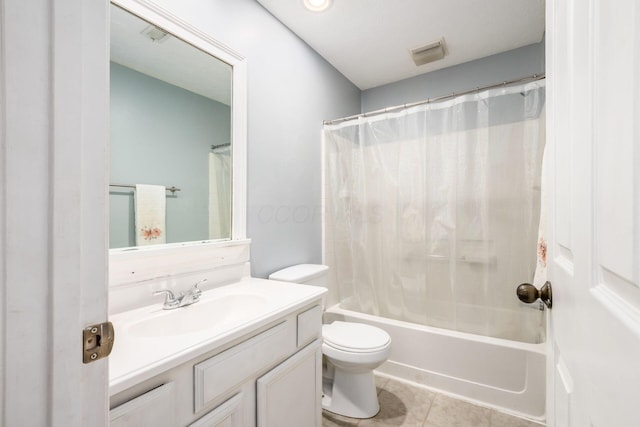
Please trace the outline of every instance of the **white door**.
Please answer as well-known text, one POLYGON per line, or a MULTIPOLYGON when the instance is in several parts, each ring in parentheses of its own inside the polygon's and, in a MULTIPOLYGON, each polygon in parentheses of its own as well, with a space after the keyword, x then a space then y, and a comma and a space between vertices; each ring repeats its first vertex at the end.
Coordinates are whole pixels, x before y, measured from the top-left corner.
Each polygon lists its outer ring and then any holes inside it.
POLYGON ((547 109, 550 195, 548 254, 549 278, 553 286, 553 308, 549 313, 548 426, 605 427, 640 426, 638 407, 640 403, 640 3, 636 0, 547 0, 547 109))
POLYGON ((79 0, 0 0, 0 383, 0 426, 107 426, 108 402, 107 359, 84 365, 82 359, 82 331, 85 326, 107 320, 107 289, 106 156, 108 136, 108 2, 79 0))

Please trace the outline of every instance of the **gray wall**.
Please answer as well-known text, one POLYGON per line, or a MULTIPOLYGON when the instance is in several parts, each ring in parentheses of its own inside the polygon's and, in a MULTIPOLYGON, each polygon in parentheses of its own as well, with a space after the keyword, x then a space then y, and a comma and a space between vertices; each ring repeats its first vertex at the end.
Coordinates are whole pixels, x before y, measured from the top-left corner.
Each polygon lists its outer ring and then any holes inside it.
POLYGON ((545 68, 544 51, 544 41, 542 42, 443 69, 379 87, 366 90, 362 92, 362 112, 366 112, 397 105, 424 100, 430 97, 435 97, 461 91, 544 72, 545 68))
POLYGON ((259 5, 255 0, 187 0, 179 2, 172 0, 158 0, 162 6, 246 57, 248 66, 248 236, 252 239, 251 254, 253 276, 264 277, 275 270, 296 263, 321 263, 321 128, 323 119, 356 114, 360 111, 360 91, 342 75, 259 5))
MULTIPOLYGON (((110 118, 111 137, 110 148, 111 169, 110 176, 111 183, 128 184, 152 184, 178 187, 182 190, 173 195, 167 191, 166 228, 166 243, 209 239, 209 154, 211 145, 226 143, 230 140, 230 110, 228 106, 156 79, 115 63, 111 63, 110 118)), ((110 248, 135 246, 133 191, 126 189, 110 188, 110 248)))

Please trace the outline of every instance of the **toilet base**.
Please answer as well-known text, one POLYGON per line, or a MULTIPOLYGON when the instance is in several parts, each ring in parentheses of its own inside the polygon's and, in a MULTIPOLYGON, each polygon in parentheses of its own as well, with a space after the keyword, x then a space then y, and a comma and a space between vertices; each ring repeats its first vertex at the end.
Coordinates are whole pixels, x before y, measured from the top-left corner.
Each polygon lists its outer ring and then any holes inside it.
POLYGON ((323 378, 323 387, 324 395, 322 401, 322 407, 326 410, 341 415, 353 418, 370 418, 376 415, 379 411, 379 404, 375 384, 374 376, 372 370, 364 372, 354 372, 346 371, 333 365, 334 370, 333 375, 333 381, 329 378, 323 378))

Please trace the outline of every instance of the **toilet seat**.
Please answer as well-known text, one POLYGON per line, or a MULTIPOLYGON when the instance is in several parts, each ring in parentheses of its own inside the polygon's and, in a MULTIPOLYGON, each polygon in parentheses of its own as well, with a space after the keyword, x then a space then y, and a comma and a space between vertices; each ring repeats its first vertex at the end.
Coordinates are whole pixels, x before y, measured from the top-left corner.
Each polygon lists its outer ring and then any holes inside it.
POLYGON ((389 335, 382 329, 365 324, 335 321, 328 325, 323 325, 322 329, 322 333, 324 344, 340 351, 352 353, 376 353, 389 347, 391 339, 389 335))

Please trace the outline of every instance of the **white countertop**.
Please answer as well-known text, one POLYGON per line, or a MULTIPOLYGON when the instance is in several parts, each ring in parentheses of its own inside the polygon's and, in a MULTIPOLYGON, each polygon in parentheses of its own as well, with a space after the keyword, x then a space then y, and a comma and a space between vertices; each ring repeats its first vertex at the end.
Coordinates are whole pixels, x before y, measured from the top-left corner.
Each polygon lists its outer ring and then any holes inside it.
POLYGON ((113 395, 163 372, 234 340, 278 318, 288 314, 320 298, 327 290, 321 287, 300 285, 255 278, 247 278, 237 283, 205 291, 197 304, 172 310, 163 310, 160 303, 110 316, 115 329, 115 342, 109 361, 109 394, 113 395), (188 316, 202 316, 210 310, 212 321, 191 331, 188 316), (246 296, 247 305, 241 303, 246 296))

